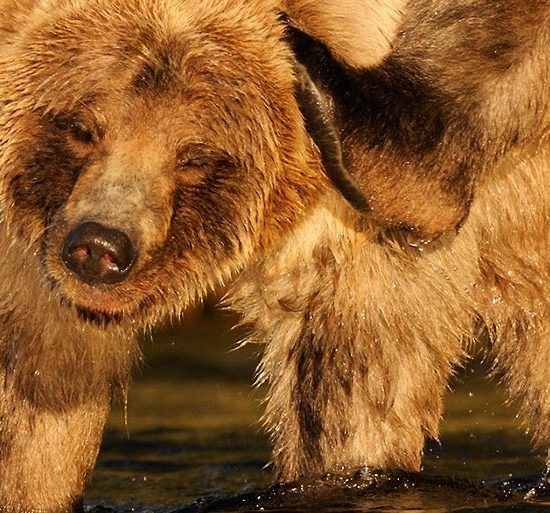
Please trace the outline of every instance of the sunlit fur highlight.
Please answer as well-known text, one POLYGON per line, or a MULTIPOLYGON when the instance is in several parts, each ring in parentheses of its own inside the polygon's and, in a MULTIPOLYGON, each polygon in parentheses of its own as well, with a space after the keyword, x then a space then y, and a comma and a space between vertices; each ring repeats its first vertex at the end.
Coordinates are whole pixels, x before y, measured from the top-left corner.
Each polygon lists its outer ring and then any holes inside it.
POLYGON ((548 130, 550 126, 550 98, 546 88, 550 75, 548 52, 550 1, 517 0, 499 5, 482 0, 469 1, 421 0, 408 2, 390 53, 374 68, 355 69, 353 58, 340 63, 329 38, 297 36, 295 47, 302 66, 308 70, 326 105, 322 117, 340 137, 345 160, 373 213, 365 216, 356 212, 335 192, 327 193, 273 252, 240 275, 227 299, 242 315, 242 322, 255 328, 249 340, 266 344, 257 380, 269 386, 265 422, 274 443, 274 459, 280 480, 363 466, 419 470, 426 435, 437 439, 443 394, 454 369, 463 361, 473 340, 482 342, 511 398, 520 403, 520 412, 537 447, 546 450, 550 442, 549 315, 550 196, 548 130))
POLYGON ((293 25, 319 40, 328 46, 336 58, 356 68, 362 68, 374 66, 390 53, 392 46, 392 41, 395 36, 402 18, 401 11, 406 4, 406 0, 342 0, 335 2, 330 2, 322 0, 282 0, 282 9, 289 17, 293 25))
POLYGON ((419 470, 425 435, 437 438, 442 399, 450 375, 465 357, 471 339, 484 340, 512 397, 520 400, 535 442, 546 448, 550 431, 548 317, 550 187, 548 183, 548 24, 550 4, 545 0, 486 1, 414 0, 405 6, 378 2, 332 4, 246 0, 45 0, 1 3, 2 53, 0 57, 0 243, 4 258, 0 273, 0 378, 0 504, 5 513, 77 511, 93 464, 113 391, 125 387, 132 364, 140 358, 135 335, 164 319, 177 316, 209 290, 238 276, 226 300, 253 327, 249 340, 264 344, 258 380, 269 387, 264 421, 272 436, 278 480, 288 481, 336 469, 350 471, 362 466, 419 470), (128 232, 140 247, 140 258, 128 279, 118 286, 87 288, 59 262, 63 240, 75 224, 95 216, 128 232), (294 50, 320 88, 335 132, 341 135, 345 161, 373 210, 368 215, 355 212, 327 182, 294 95, 294 50), (56 127, 55 117, 77 109, 100 126, 96 143, 88 147, 56 127), (198 140, 221 152, 220 158, 191 170, 178 167, 177 151, 198 140), (371 34, 370 23, 354 25, 371 8, 380 14, 382 38, 371 34), (124 191, 141 193, 139 202, 125 202, 124 191), (386 22, 400 9, 401 26, 386 22), (289 25, 313 37, 300 37, 289 25), (48 479, 38 479, 47 467, 48 479))
POLYGON ((278 6, 268 0, 111 0, 15 2, 1 2, 0 145, 0 243, 2 250, 0 284, 0 510, 7 513, 80 511, 83 491, 94 464, 109 406, 115 391, 126 388, 130 370, 140 356, 136 335, 163 320, 180 317, 186 307, 197 302, 211 289, 225 283, 255 255, 261 254, 283 235, 314 200, 323 181, 315 149, 304 128, 294 96, 293 57, 284 37, 278 6), (76 224, 91 220, 126 232, 140 253, 129 278, 117 286, 88 286, 61 262, 61 249, 68 234, 76 224), (187 152, 207 147, 205 164, 183 167, 187 152), (91 135, 83 138, 71 131, 72 123, 84 124, 91 135))

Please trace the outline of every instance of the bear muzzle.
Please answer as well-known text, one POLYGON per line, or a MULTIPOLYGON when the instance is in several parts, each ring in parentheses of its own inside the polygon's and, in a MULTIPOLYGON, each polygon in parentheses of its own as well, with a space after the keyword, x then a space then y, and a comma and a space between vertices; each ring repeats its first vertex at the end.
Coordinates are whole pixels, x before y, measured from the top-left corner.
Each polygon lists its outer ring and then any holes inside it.
POLYGON ((64 242, 62 252, 62 260, 65 266, 76 275, 83 282, 90 285, 108 284, 116 284, 125 280, 129 274, 132 267, 137 258, 137 252, 128 235, 120 231, 95 222, 83 222, 75 227, 68 235, 64 242))

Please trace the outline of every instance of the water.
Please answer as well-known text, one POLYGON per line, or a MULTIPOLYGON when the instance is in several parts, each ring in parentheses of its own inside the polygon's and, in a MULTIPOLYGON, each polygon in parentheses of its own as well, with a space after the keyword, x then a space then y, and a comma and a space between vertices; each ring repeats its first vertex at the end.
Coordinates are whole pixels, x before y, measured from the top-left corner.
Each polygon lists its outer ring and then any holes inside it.
POLYGON ((259 424, 262 392, 251 387, 258 348, 250 347, 232 351, 238 334, 227 330, 232 320, 215 317, 205 321, 193 320, 183 327, 158 333, 153 343, 146 344, 147 362, 130 387, 127 424, 122 406, 115 408, 110 418, 98 464, 86 497, 86 507, 90 513, 115 512, 145 512, 166 513, 256 511, 283 512, 434 512, 489 513, 550 511, 550 501, 545 492, 525 502, 524 497, 537 483, 544 466, 544 455, 532 452, 528 439, 515 416, 515 409, 503 407, 504 398, 495 385, 485 381, 478 364, 467 366, 453 385, 454 392, 448 394, 441 444, 428 443, 422 475, 382 475, 370 473, 343 476, 330 475, 313 482, 304 482, 291 486, 272 486, 272 470, 269 464, 269 446, 259 424))

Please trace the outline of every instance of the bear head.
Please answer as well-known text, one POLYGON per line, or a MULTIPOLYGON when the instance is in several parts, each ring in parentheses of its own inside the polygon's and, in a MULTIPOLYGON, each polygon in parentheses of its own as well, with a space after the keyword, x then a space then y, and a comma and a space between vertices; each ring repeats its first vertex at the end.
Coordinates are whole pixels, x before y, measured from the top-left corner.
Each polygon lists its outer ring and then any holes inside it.
POLYGON ((1 66, 2 122, 0 149, 2 212, 10 237, 25 244, 36 255, 58 302, 92 318, 126 318, 152 323, 167 315, 178 315, 185 306, 231 276, 253 255, 268 247, 309 204, 319 190, 319 163, 294 98, 293 61, 275 6, 268 0, 211 0, 207 1, 103 0, 52 2, 47 0, 34 5, 27 21, 5 37, 1 66))

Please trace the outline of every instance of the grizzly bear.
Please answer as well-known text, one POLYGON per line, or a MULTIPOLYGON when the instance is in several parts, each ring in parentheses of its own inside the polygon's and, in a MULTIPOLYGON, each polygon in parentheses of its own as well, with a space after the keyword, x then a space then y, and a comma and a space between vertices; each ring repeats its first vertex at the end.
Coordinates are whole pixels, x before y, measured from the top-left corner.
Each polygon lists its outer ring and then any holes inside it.
POLYGON ((214 287, 233 281, 226 301, 254 328, 248 340, 264 343, 259 379, 268 385, 265 423, 273 439, 277 479, 287 481, 337 468, 351 470, 362 466, 419 470, 425 436, 437 437, 446 382, 473 340, 484 340, 512 396, 521 400, 536 443, 547 446, 550 433, 549 258, 550 183, 548 177, 548 41, 550 1, 345 0, 338 4, 316 0, 1 0, 0 244, 4 259, 0 272, 0 508, 7 513, 79 511, 114 392, 126 388, 131 367, 140 357, 136 334, 167 318, 175 318, 214 287))

